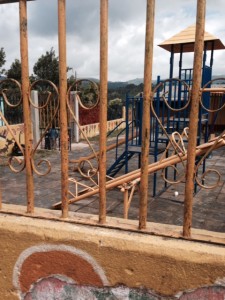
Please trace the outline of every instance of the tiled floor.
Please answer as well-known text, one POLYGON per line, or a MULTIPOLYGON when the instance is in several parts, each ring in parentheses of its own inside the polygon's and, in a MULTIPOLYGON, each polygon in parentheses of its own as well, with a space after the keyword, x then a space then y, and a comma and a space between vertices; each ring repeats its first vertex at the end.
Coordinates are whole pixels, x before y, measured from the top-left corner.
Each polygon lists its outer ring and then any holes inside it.
MULTIPOLYGON (((206 167, 214 167, 221 173, 221 180, 218 187, 214 189, 201 189, 197 188, 197 193, 195 194, 193 206, 193 227, 198 228, 221 232, 225 232, 225 147, 214 152, 207 160, 206 167)), ((183 221, 184 195, 184 182, 167 187, 163 192, 164 182, 160 175, 161 174, 157 174, 157 186, 158 196, 152 198, 153 174, 149 178, 149 194, 148 217, 149 221, 168 224, 182 225, 183 221), (178 191, 179 195, 175 195, 174 191, 178 191)), ((60 153, 57 151, 45 151, 38 154, 37 161, 43 158, 48 159, 51 164, 51 172, 45 176, 40 176, 34 175, 35 195, 35 206, 49 208, 61 199, 60 176, 60 153)), ((3 159, 0 166, 1 172, 1 176, 2 198, 4 203, 21 204, 26 206, 26 188, 25 171, 17 174, 13 173, 5 164, 5 159, 3 159)), ((123 194, 119 188, 107 192, 107 215, 112 216, 123 217, 123 194)), ((85 199, 70 205, 70 210, 94 214, 98 214, 98 196, 94 196, 89 199, 85 199)), ((74 159, 91 153, 83 143, 78 145, 73 145, 73 150, 69 153, 69 157, 74 159)), ((139 207, 139 199, 138 192, 136 192, 131 203, 129 214, 129 219, 138 219, 139 207)), ((129 164, 129 170, 132 171, 138 167, 138 157, 133 157, 129 164)), ((115 159, 115 151, 111 150, 107 155, 107 163, 109 167, 115 159)), ((79 173, 71 171, 74 165, 70 164, 69 176, 73 177, 77 177, 79 173)), ((209 174, 211 184, 215 179, 215 173, 209 174)), ((93 143, 93 147, 97 148, 97 143, 93 143)), ((119 172, 122 174, 123 170, 119 172)))

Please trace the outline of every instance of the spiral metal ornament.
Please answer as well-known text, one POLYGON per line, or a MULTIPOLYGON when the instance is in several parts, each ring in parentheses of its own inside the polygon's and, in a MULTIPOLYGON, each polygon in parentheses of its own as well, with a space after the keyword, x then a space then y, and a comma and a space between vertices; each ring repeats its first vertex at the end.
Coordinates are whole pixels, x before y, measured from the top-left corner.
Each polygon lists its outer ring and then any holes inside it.
POLYGON ((1 81, 0 82, 0 94, 3 98, 4 102, 11 108, 15 108, 19 106, 22 102, 21 84, 17 81, 17 80, 8 78, 1 81), (9 99, 13 95, 17 95, 18 100, 17 101, 16 103, 11 103, 9 99))
MULTIPOLYGON (((158 116, 154 107, 153 97, 151 97, 151 110, 163 133, 165 135, 169 142, 164 153, 160 159, 160 161, 165 158, 169 151, 172 151, 172 155, 176 154, 179 158, 182 165, 182 170, 180 170, 175 166, 171 166, 163 169, 161 175, 164 181, 170 184, 175 184, 179 183, 185 179, 185 163, 183 160, 183 156, 186 155, 187 151, 184 144, 184 138, 188 141, 188 127, 184 128, 182 134, 176 131, 171 134, 168 133, 159 116, 158 116), (175 179, 171 180, 167 178, 169 169, 173 169, 174 177, 175 179)), ((165 104, 168 110, 173 113, 179 113, 186 110, 190 104, 191 99, 190 94, 190 88, 186 82, 182 80, 176 78, 172 78, 161 82, 154 88, 152 95, 159 93, 160 98, 165 104), (186 91, 186 101, 180 103, 184 105, 180 105, 178 108, 172 107, 168 100, 166 99, 166 95, 173 93, 172 89, 176 84, 180 90, 182 86, 182 89, 186 91)))
MULTIPOLYGON (((1 95, 6 106, 7 108, 7 106, 11 109, 15 109, 19 107, 21 105, 22 101, 21 85, 20 84, 17 80, 8 78, 4 80, 0 81, 0 95, 1 95)), ((13 156, 10 156, 8 163, 9 167, 14 173, 18 173, 22 172, 25 168, 25 160, 22 158, 17 157, 13 156)), ((14 140, 17 145, 23 156, 25 155, 24 150, 19 140, 14 133, 14 132, 8 122, 1 110, 0 111, 0 116, 12 138, 12 140, 14 140)))
POLYGON ((25 168, 26 164, 25 166, 25 159, 19 157, 13 156, 12 155, 9 159, 8 163, 9 167, 14 173, 18 173, 22 172, 25 168))
MULTIPOLYGON (((214 83, 217 81, 222 81, 220 80, 224 81, 225 79, 225 78, 217 78, 215 79, 214 79, 205 84, 201 90, 200 100, 200 104, 205 111, 206 109, 206 111, 211 113, 216 112, 218 112, 222 110, 223 108, 224 110, 225 104, 225 100, 224 102, 220 107, 213 109, 209 107, 206 107, 203 102, 203 97, 205 92, 210 92, 206 89, 208 88, 214 83)), ((223 96, 225 95, 224 91, 223 93, 222 91, 223 96)), ((217 92, 214 93, 217 94, 217 92)))
POLYGON ((76 117, 72 108, 70 104, 70 95, 72 91, 75 92, 75 96, 80 106, 87 110, 96 107, 99 102, 99 91, 98 86, 95 82, 86 79, 82 79, 74 82, 69 88, 67 94, 67 106, 71 115, 78 127, 83 137, 86 141, 97 163, 97 167, 94 167, 90 160, 84 158, 84 159, 80 160, 78 164, 77 169, 81 175, 86 178, 91 178, 97 174, 99 168, 98 167, 99 163, 98 156, 96 152, 92 146, 87 136, 83 130, 79 122, 76 117), (87 102, 87 97, 89 97, 89 105, 87 102), (85 94, 85 99, 84 97, 85 94))
MULTIPOLYGON (((159 92, 163 91, 163 92, 160 96, 160 97, 166 105, 170 111, 175 112, 179 112, 183 111, 187 108, 190 103, 190 89, 186 82, 175 78, 173 79, 169 79, 159 83, 154 89, 152 93, 152 95, 159 92), (165 96, 168 91, 164 92, 166 84, 168 83, 172 83, 173 81, 176 82, 181 85, 183 84, 187 91, 188 96, 188 100, 184 106, 176 109, 171 107, 168 102, 165 96)), ((153 97, 151 97, 151 102, 150 104, 151 110, 162 131, 172 146, 176 154, 180 155, 180 151, 183 152, 178 143, 176 142, 175 135, 179 135, 180 143, 182 140, 182 148, 184 148, 183 141, 178 132, 175 133, 171 136, 168 134, 155 110, 154 106, 153 97)), ((185 129, 184 134, 187 138, 187 133, 188 129, 185 129)), ((182 160, 181 158, 181 162, 183 162, 182 160)))
POLYGON ((184 81, 176 78, 171 78, 173 79, 168 79, 159 83, 154 89, 153 92, 153 94, 157 92, 158 90, 163 92, 160 97, 161 97, 169 110, 173 112, 180 112, 186 109, 189 105, 191 100, 190 93, 190 88, 188 84, 184 81), (179 87, 183 86, 183 88, 188 96, 188 100, 186 102, 182 107, 176 108, 172 107, 169 103, 165 96, 170 93, 171 93, 170 88, 171 85, 176 85, 177 82, 179 87), (167 91, 167 87, 169 87, 169 88, 167 91), (169 83, 169 86, 168 85, 169 83))
POLYGON ((185 178, 185 172, 181 172, 175 165, 172 165, 168 167, 163 169, 161 175, 164 181, 168 183, 169 184, 177 184, 182 182, 185 178), (174 171, 176 180, 172 180, 168 179, 166 173, 166 169, 170 169, 170 168, 174 171))
POLYGON ((71 93, 69 92, 75 91, 79 96, 78 98, 79 104, 81 107, 88 110, 88 109, 92 109, 98 105, 99 101, 99 90, 98 86, 95 82, 88 79, 81 79, 76 81, 69 87, 68 91, 68 95, 71 93))
POLYGON ((49 172, 50 174, 51 168, 51 163, 46 159, 42 159, 36 162, 35 160, 32 156, 31 162, 32 168, 32 169, 36 174, 40 176, 44 176, 48 174, 49 172), (46 170, 41 172, 38 168, 39 168, 44 165, 46 169, 46 170), (35 165, 35 161, 37 164, 37 166, 35 165))
POLYGON ((89 178, 93 177, 97 174, 98 170, 99 169, 96 169, 93 165, 90 160, 86 159, 80 161, 77 168, 80 174, 85 178, 89 178))
POLYGON ((215 169, 210 168, 205 171, 201 176, 199 179, 198 171, 203 162, 208 156, 216 147, 218 143, 222 140, 225 140, 225 131, 223 131, 214 141, 213 145, 209 148, 207 152, 203 155, 199 161, 196 166, 195 173, 195 179, 198 185, 203 188, 208 189, 213 189, 217 187, 220 183, 221 179, 221 175, 219 171, 215 169), (213 184, 208 185, 205 183, 208 175, 209 176, 210 175, 213 174, 213 178, 215 179, 215 183, 213 184))
POLYGON ((53 113, 51 117, 48 121, 48 123, 46 127, 39 140, 32 151, 31 156, 31 162, 32 168, 35 173, 40 176, 44 176, 48 174, 51 170, 51 163, 46 159, 40 159, 42 160, 35 159, 35 155, 36 151, 48 130, 51 128, 54 120, 55 119, 59 109, 59 96, 58 89, 54 83, 48 80, 44 80, 42 79, 34 82, 30 85, 29 94, 29 98, 30 104, 35 108, 33 109, 43 110, 47 109, 50 105, 53 109, 53 113), (31 96, 31 92, 32 90, 36 90, 44 99, 43 103, 39 105, 33 103, 31 96), (45 168, 45 171, 42 171, 43 168, 45 168))
POLYGON ((182 165, 182 170, 180 170, 175 166, 177 165, 172 165, 168 167, 163 169, 161 175, 164 181, 168 183, 169 184, 177 184, 181 182, 185 179, 185 164, 183 160, 183 156, 186 155, 187 151, 184 145, 183 137, 184 138, 188 139, 188 128, 184 128, 184 129, 181 135, 177 132, 173 132, 171 136, 171 138, 169 144, 168 144, 163 156, 161 157, 160 161, 164 158, 166 158, 166 155, 170 149, 171 147, 172 149, 172 155, 177 154, 180 159, 180 161, 182 165), (175 179, 173 180, 168 179, 166 174, 167 174, 166 170, 167 170, 171 168, 173 170, 175 179))

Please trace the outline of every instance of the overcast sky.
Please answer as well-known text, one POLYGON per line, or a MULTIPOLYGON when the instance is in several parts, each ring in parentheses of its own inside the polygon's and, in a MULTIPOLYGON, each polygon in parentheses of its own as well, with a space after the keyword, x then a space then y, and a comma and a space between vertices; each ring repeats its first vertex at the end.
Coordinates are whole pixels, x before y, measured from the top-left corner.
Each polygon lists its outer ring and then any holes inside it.
MULTIPOLYGON (((143 77, 144 48, 146 10, 146 0, 109 0, 109 80, 116 81, 123 81, 143 77)), ((100 0, 66 0, 67 12, 67 65, 74 70, 69 72, 69 76, 76 71, 78 77, 99 78, 99 6, 100 0)), ((189 26, 195 23, 197 0, 156 0, 154 53, 153 70, 154 80, 158 74, 167 79, 169 72, 169 61, 170 53, 156 46, 160 43, 189 26)), ((40 56, 53 47, 58 55, 57 0, 39 0, 28 3, 29 60, 31 74, 33 71, 33 66, 40 56)), ((20 59, 19 48, 19 3, 0 5, 0 33, 1 47, 5 48, 7 62, 4 67, 8 69, 15 58, 20 59)), ((206 30, 220 38, 225 44, 225 0, 207 0, 206 25, 206 30)), ((225 74, 225 50, 218 50, 215 54, 213 74, 217 75, 225 74)), ((192 56, 186 55, 184 59, 184 67, 192 67, 192 56)), ((178 62, 177 58, 176 67, 178 62)))

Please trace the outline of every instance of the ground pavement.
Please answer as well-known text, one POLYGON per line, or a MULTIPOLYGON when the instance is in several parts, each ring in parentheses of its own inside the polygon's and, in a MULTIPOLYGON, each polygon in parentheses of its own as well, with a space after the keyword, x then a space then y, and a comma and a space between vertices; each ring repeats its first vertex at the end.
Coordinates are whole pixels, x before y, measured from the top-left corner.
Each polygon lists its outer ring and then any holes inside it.
MULTIPOLYGON (((207 159, 206 167, 209 168, 215 167, 221 174, 221 180, 218 186, 212 190, 208 189, 201 189, 197 187, 193 205, 193 227, 220 232, 225 232, 225 147, 213 152, 207 159)), ((157 196, 152 198, 153 182, 153 174, 149 178, 149 192, 148 215, 148 221, 167 224, 182 225, 183 221, 184 195, 184 182, 174 185, 169 186, 164 190, 165 184, 159 173, 157 175, 157 196)), ((38 154, 36 160, 47 159, 51 162, 51 170, 49 174, 45 176, 40 176, 34 175, 35 197, 35 206, 40 207, 51 208, 53 204, 61 200, 60 179, 60 152, 56 150, 52 151, 42 150, 38 154)), ((26 205, 26 189, 25 170, 21 173, 16 174, 11 171, 7 165, 6 159, 2 159, 0 166, 1 175, 0 180, 2 191, 2 198, 4 203, 19 204, 26 205)), ((123 217, 123 195, 119 188, 107 192, 107 216, 123 217)), ((98 214, 98 195, 91 198, 82 200, 69 206, 71 211, 78 211, 84 213, 98 214)), ((78 158, 90 154, 89 148, 83 143, 78 144, 73 144, 72 151, 69 151, 69 158, 78 158)), ((138 215, 139 199, 138 192, 136 192, 131 203, 129 214, 129 219, 138 219, 138 215)), ((129 170, 131 171, 138 168, 138 156, 132 158, 129 164, 129 170)), ((110 166, 115 159, 115 151, 111 151, 107 153, 107 165, 110 166)), ((79 178, 78 173, 72 170, 74 165, 70 163, 69 170, 69 177, 79 178)), ((211 173, 211 177, 210 182, 215 181, 215 174, 211 173)), ((93 147, 97 148, 97 142, 93 142, 93 147)), ((120 175, 125 171, 120 170, 120 175)))

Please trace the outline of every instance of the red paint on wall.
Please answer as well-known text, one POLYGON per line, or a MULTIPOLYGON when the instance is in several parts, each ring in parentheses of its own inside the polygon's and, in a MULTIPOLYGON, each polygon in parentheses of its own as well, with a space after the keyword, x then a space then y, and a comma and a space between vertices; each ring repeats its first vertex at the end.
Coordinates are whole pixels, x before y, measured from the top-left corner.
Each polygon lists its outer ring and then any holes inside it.
POLYGON ((39 252, 31 254, 24 262, 21 268, 20 279, 19 277, 21 291, 24 293, 29 291, 31 285, 36 282, 41 278, 45 278, 55 274, 59 274, 64 275, 74 280, 76 284, 83 285, 89 285, 93 286, 102 287, 103 283, 100 277, 91 264, 83 258, 77 255, 64 251, 50 251, 48 252, 39 252))
POLYGON ((89 124, 98 123, 99 121, 99 110, 100 108, 98 104, 97 106, 92 109, 89 110, 82 108, 80 105, 79 110, 79 119, 80 125, 85 125, 89 124))

